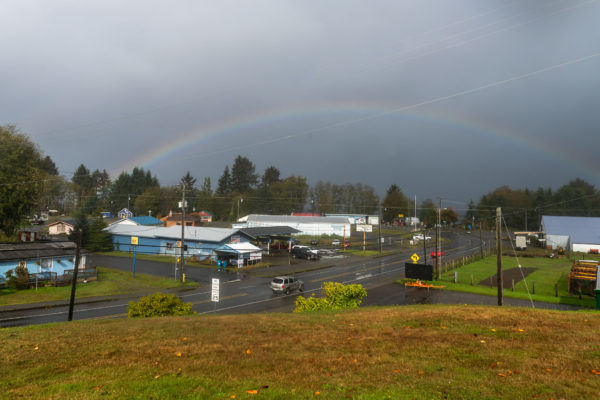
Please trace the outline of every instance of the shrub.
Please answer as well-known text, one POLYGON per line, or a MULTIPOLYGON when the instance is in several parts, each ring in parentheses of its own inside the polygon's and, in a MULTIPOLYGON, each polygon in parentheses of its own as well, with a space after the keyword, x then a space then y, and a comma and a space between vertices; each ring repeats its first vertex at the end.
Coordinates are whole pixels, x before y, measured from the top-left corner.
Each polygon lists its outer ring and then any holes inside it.
POLYGON ((6 273, 6 285, 11 288, 16 289, 25 289, 29 287, 29 274, 27 268, 21 264, 15 268, 14 273, 13 270, 8 270, 6 273))
POLYGON ((138 302, 130 301, 128 308, 128 318, 143 317, 168 316, 190 315, 194 314, 191 303, 183 303, 176 295, 170 294, 159 293, 143 297, 138 302))
POLYGON ((325 296, 324 298, 317 298, 312 295, 308 298, 299 295, 296 300, 296 308, 294 312, 299 312, 325 310, 335 310, 353 308, 358 308, 362 302, 362 299, 368 294, 361 284, 344 285, 339 283, 331 282, 326 282, 322 284, 322 291, 325 296))

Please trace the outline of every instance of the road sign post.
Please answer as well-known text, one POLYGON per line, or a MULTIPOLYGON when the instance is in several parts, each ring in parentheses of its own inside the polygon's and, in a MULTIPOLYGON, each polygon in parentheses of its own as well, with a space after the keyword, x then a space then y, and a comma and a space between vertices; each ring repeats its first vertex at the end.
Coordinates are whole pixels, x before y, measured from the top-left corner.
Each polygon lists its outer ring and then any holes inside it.
POLYGON ((220 284, 220 280, 216 278, 214 278, 213 277, 212 282, 211 301, 215 302, 219 302, 219 294, 220 284))
POLYGON ((413 264, 415 264, 419 261, 420 257, 415 253, 411 256, 411 258, 413 262, 413 264))

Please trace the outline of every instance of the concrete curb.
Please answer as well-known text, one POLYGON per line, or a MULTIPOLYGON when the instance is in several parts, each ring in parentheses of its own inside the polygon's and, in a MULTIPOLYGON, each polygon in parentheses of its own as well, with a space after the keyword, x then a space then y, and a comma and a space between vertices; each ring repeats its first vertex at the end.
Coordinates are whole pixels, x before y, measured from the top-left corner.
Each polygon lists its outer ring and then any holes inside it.
MULTIPOLYGON (((109 301, 115 301, 131 299, 135 299, 158 292, 171 293, 175 294, 197 289, 185 287, 184 288, 166 289, 162 290, 138 292, 134 293, 127 293, 118 295, 100 296, 75 299, 75 305, 91 304, 109 301)), ((61 307, 68 306, 70 302, 69 300, 58 300, 54 301, 0 306, 0 314, 6 312, 11 312, 26 311, 40 309, 50 309, 56 307, 61 307)))

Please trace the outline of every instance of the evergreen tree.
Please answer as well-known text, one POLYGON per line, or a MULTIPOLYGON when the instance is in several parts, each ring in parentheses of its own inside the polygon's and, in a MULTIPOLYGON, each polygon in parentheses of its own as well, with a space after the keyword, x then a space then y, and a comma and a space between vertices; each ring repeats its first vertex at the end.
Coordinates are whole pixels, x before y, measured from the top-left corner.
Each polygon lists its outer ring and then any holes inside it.
POLYGON ((255 166, 248 158, 238 155, 235 160, 231 172, 231 190, 243 194, 251 192, 255 187, 258 181, 258 176, 255 172, 255 166))
POLYGON ((399 214, 408 215, 408 200, 400 188, 396 184, 392 184, 388 189, 382 205, 383 209, 383 220, 388 222, 392 222, 399 214))
POLYGON ((231 191, 232 186, 231 177, 229 170, 229 166, 226 166, 224 171, 218 181, 218 186, 216 192, 217 195, 222 197, 230 193, 231 191))
POLYGON ((84 249, 88 245, 89 239, 90 229, 87 218, 86 214, 82 211, 80 211, 77 216, 74 228, 71 232, 68 237, 72 242, 78 243, 79 237, 79 233, 81 230, 81 245, 84 249))
POLYGON ((111 251, 113 247, 112 244, 112 237, 110 233, 104 230, 107 226, 103 219, 98 217, 94 219, 92 223, 89 227, 88 241, 83 247, 90 252, 111 251))

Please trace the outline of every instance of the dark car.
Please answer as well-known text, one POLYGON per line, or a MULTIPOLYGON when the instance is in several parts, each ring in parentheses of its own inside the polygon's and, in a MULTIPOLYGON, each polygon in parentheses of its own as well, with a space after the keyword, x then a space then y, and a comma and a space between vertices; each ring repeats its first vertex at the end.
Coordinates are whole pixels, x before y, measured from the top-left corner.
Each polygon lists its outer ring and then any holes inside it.
POLYGON ((319 243, 318 239, 312 239, 310 243, 313 246, 315 246, 319 244, 319 243))
POLYGON ((292 276, 280 276, 272 279, 270 283, 270 287, 274 294, 282 293, 289 294, 291 291, 298 290, 301 292, 304 290, 304 282, 292 276))
POLYGON ((299 258, 311 260, 316 260, 320 258, 320 254, 318 250, 305 246, 297 245, 292 247, 291 251, 291 255, 295 258, 299 258))

